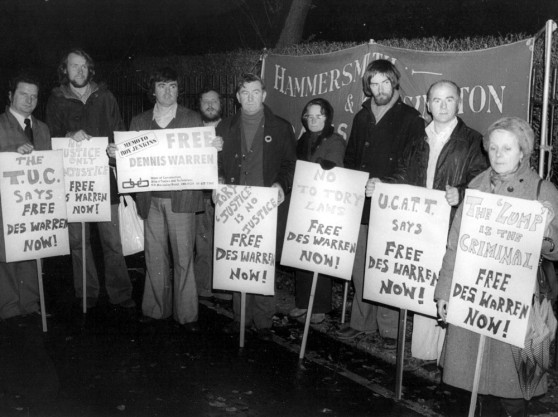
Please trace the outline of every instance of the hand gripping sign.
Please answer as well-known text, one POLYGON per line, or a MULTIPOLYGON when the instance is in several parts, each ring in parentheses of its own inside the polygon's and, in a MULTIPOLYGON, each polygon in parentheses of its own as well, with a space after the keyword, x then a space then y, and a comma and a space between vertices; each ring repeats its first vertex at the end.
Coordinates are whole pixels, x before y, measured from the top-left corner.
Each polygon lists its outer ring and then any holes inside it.
POLYGON ((120 193, 130 193, 152 191, 163 191, 191 189, 215 189, 218 183, 217 168, 217 149, 211 144, 215 134, 215 127, 197 127, 193 128, 154 130, 123 132, 115 132, 115 142, 117 146, 116 158, 118 179, 118 189, 120 193))
POLYGON ((297 161, 281 262, 284 265, 325 274, 350 281, 352 271, 365 195, 364 190, 368 177, 367 173, 335 167, 330 170, 323 170, 319 164, 297 161))
POLYGON ((105 222, 111 220, 110 181, 109 175, 113 175, 110 171, 109 162, 106 150, 108 143, 108 137, 94 137, 87 140, 77 142, 70 138, 52 138, 52 149, 63 151, 64 165, 64 176, 67 200, 68 220, 72 222, 105 222))
POLYGON ((219 186, 215 211, 214 262, 214 274, 213 287, 217 289, 264 295, 274 295, 275 256, 277 219, 278 193, 276 188, 244 186, 225 185, 219 186))
POLYGON ((5 262, 21 261, 68 254, 69 250, 63 169, 63 159, 61 151, 34 151, 30 154, 25 155, 10 152, 0 153, 0 190, 2 210, 2 223, 5 247, 5 262))
POLYGON ((461 223, 447 317, 447 322, 519 347, 523 347, 529 318, 545 224, 546 214, 541 202, 500 196, 467 189, 463 203, 461 223))
POLYGON ((372 197, 369 226, 363 298, 381 303, 431 316, 436 316, 436 305, 434 301, 434 292, 446 247, 450 211, 450 207, 446 201, 444 192, 415 186, 377 183, 372 197))

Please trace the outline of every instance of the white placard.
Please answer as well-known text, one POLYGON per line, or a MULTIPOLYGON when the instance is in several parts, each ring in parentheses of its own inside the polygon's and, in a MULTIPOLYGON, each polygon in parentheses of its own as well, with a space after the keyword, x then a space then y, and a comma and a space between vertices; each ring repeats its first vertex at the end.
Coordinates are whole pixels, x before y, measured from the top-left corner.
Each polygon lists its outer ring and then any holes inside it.
POLYGON ((94 137, 87 140, 78 142, 70 138, 52 138, 52 150, 63 150, 64 166, 64 174, 66 193, 66 203, 69 222, 105 222, 111 220, 110 181, 109 175, 114 175, 110 172, 109 161, 106 151, 108 144, 108 137, 94 137))
POLYGON ((69 241, 68 237, 63 170, 63 157, 61 151, 34 151, 30 154, 24 155, 10 152, 0 153, 0 190, 5 248, 5 256, 6 262, 29 260, 61 255, 69 254, 69 241))
POLYGON ((541 202, 501 196, 468 189, 465 195, 456 259, 448 308, 448 322, 486 336, 512 344, 523 348, 531 306, 545 225, 546 214, 541 202))
POLYGON ((445 192, 414 186, 377 183, 372 197, 368 237, 363 298, 403 309, 406 309, 436 317, 436 305, 434 301, 434 292, 446 247, 450 213, 451 209, 445 198, 445 192))
POLYGON ((215 134, 215 127, 197 127, 191 128, 137 131, 125 132, 115 132, 115 142, 118 149, 116 153, 118 191, 124 193, 194 189, 215 189, 218 183, 217 162, 217 149, 211 144, 215 134))
POLYGON ((215 211, 214 261, 214 271, 213 288, 218 289, 264 295, 274 295, 274 285, 278 192, 276 188, 226 185, 218 187, 217 200, 215 211))
POLYGON ((336 167, 330 170, 323 170, 319 164, 302 161, 297 161, 282 255, 281 264, 350 280, 352 272, 365 196, 364 192, 368 174, 364 172, 350 170, 336 167))

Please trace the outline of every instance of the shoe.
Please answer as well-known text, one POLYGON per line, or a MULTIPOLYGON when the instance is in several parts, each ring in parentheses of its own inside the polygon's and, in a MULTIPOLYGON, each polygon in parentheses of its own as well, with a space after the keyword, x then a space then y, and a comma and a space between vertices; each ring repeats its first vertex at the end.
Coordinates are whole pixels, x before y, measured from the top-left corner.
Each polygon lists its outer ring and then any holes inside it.
POLYGON ((311 314, 311 321, 310 319, 311 324, 318 324, 322 323, 325 319, 325 315, 326 314, 322 313, 311 314))
MULTIPOLYGON (((94 308, 97 304, 97 298, 95 297, 86 297, 86 307, 87 309, 94 308)), ((80 307, 83 305, 83 299, 82 297, 78 297, 77 300, 80 307)))
POLYGON ((144 324, 150 324, 154 323, 159 320, 148 316, 143 315, 138 318, 138 322, 144 324))
POLYGON ((201 330, 197 321, 193 321, 195 322, 191 322, 182 324, 182 328, 188 333, 199 333, 202 331, 201 330))
POLYGON ((214 294, 213 292, 213 297, 218 300, 225 301, 231 301, 232 299, 232 294, 224 292, 215 292, 214 294))
POLYGON ((397 348, 397 339, 382 337, 383 347, 385 349, 393 349, 397 348))
POLYGON ((261 329, 257 329, 256 332, 257 332, 257 336, 262 340, 267 341, 271 341, 273 337, 273 334, 269 328, 263 328, 261 329))
MULTIPOLYGON (((325 313, 316 313, 311 315, 310 323, 313 324, 321 324, 325 319, 325 313)), ((303 315, 296 318, 297 321, 303 324, 305 324, 307 315, 303 313, 303 315)))
POLYGON ((290 318, 296 319, 303 316, 306 316, 307 310, 308 309, 293 308, 295 309, 290 310, 289 314, 288 314, 290 318))
POLYGON ((351 340, 360 335, 364 334, 365 332, 354 329, 350 327, 346 327, 341 329, 336 332, 336 336, 340 339, 345 340, 351 340))
POLYGON ((233 321, 224 326, 223 325, 222 331, 224 334, 231 335, 240 333, 240 323, 235 321, 233 321))
POLYGON ((117 306, 124 309, 132 309, 136 307, 136 305, 135 301, 131 299, 128 299, 124 301, 117 304, 115 305, 117 306))

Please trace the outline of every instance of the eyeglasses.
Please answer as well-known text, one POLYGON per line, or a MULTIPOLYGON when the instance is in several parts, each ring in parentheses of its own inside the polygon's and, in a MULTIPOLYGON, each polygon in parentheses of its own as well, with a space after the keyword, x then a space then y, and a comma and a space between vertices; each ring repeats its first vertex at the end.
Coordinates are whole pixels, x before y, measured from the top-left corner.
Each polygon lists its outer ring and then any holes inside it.
POLYGON ((310 120, 308 119, 315 120, 321 120, 325 118, 325 116, 323 115, 309 115, 307 114, 303 116, 304 120, 310 120))

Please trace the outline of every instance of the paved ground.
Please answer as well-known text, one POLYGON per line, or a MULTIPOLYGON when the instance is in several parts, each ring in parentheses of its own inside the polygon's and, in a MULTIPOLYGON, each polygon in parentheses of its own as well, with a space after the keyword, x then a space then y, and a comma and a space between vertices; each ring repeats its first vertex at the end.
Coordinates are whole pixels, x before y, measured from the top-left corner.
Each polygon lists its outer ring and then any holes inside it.
MULTIPOLYGON (((334 309, 323 324, 312 326, 305 361, 298 361, 303 325, 286 317, 294 302, 292 277, 284 270, 277 278, 277 313, 271 342, 259 340, 254 334, 248 333, 245 349, 239 350, 237 337, 223 335, 220 328, 231 320, 230 304, 210 300, 201 302, 200 319, 203 334, 188 334, 170 320, 150 325, 141 325, 126 312, 112 308, 105 299, 84 317, 73 302, 68 259, 53 260, 57 272, 45 276, 48 306, 51 313, 46 341, 47 352, 53 359, 60 381, 60 392, 48 402, 30 404, 0 389, 0 416, 155 416, 305 416, 322 415, 345 416, 416 416, 421 415, 466 416, 469 403, 469 393, 440 384, 440 373, 436 367, 410 358, 410 342, 407 343, 402 402, 394 401, 395 373, 395 348, 384 345, 380 338, 368 336, 347 343, 337 340, 333 333, 339 327, 342 284, 335 284, 334 309)), ((558 417, 558 405, 555 379, 553 375, 549 395, 530 403, 530 415, 558 417)), ((139 302, 143 285, 143 275, 133 272, 135 297, 139 302)), ((5 366, 0 375, 0 386, 10 377, 5 370, 11 366, 5 366)), ((0 348, 0 364, 12 363, 0 348)), ((39 359, 32 371, 42 367, 39 359)))

